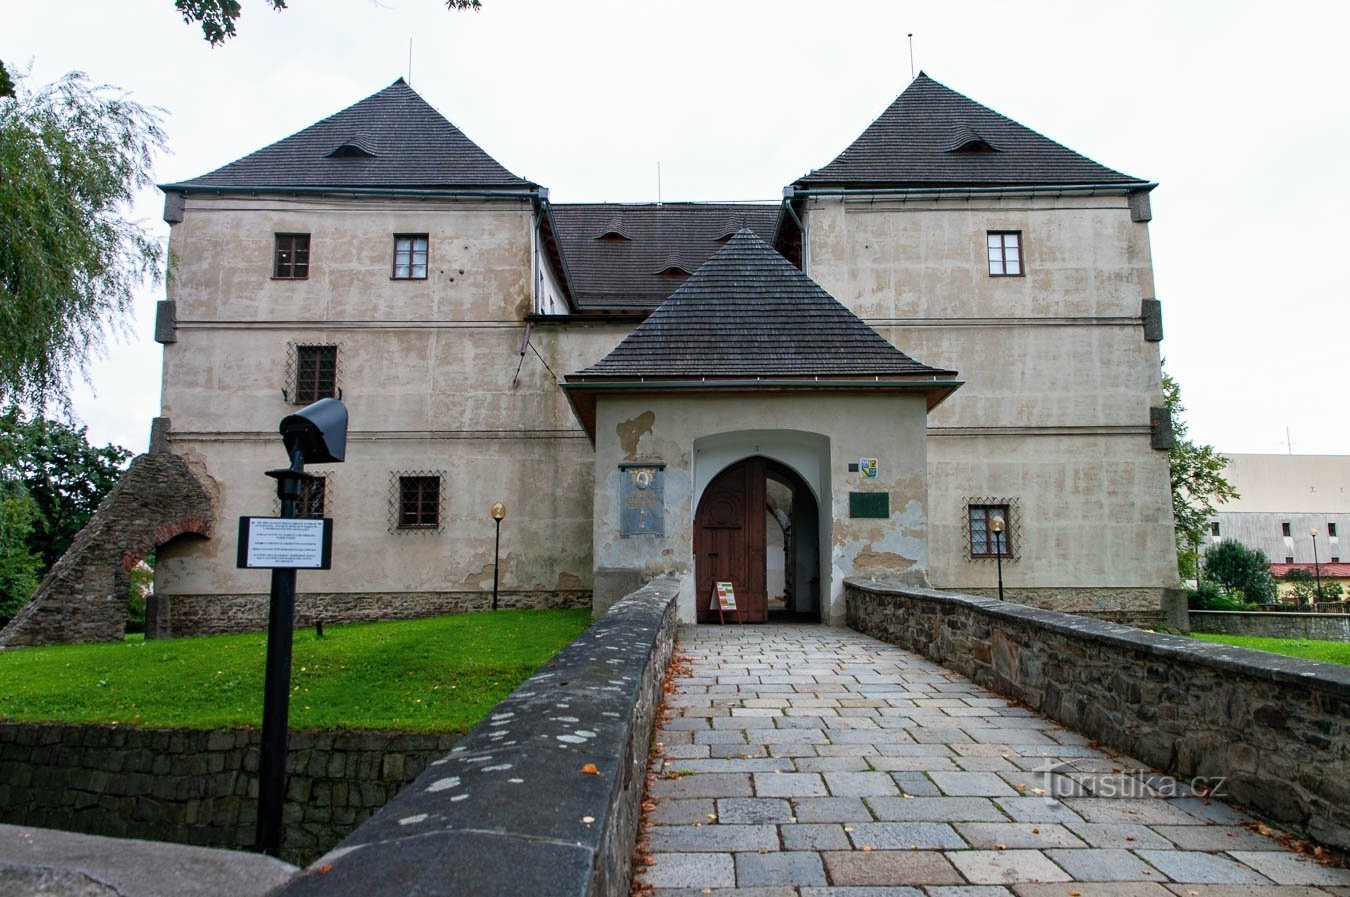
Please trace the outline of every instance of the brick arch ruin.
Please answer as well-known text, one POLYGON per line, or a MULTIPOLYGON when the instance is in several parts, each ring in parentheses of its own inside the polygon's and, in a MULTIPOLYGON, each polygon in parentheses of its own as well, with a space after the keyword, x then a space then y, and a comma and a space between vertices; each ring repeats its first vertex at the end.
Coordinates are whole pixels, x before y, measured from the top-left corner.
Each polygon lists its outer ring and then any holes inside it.
POLYGON ((125 635, 130 571, 153 549, 182 536, 212 537, 216 503, 214 484, 209 477, 194 470, 184 458, 167 452, 152 452, 137 456, 65 553, 46 576, 30 601, 0 633, 0 646, 11 647, 110 641, 120 641, 125 635))

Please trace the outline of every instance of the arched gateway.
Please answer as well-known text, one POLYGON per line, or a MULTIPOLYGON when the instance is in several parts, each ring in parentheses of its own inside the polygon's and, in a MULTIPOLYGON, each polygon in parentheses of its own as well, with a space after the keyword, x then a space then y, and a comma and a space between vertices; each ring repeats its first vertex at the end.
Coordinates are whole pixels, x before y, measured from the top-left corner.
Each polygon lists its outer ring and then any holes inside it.
POLYGON ((664 574, 680 578, 679 615, 686 622, 714 620, 707 610, 713 581, 731 578, 756 621, 768 619, 771 606, 836 624, 843 621, 843 579, 856 573, 922 575, 927 567, 927 412, 960 385, 954 373, 925 366, 899 351, 749 230, 743 228, 603 360, 566 378, 565 390, 596 448, 593 549, 596 572, 595 609, 603 612, 630 585, 664 574), (770 563, 771 515, 778 523, 783 556, 780 568, 770 563), (795 465, 774 456, 774 449, 802 460, 795 465))

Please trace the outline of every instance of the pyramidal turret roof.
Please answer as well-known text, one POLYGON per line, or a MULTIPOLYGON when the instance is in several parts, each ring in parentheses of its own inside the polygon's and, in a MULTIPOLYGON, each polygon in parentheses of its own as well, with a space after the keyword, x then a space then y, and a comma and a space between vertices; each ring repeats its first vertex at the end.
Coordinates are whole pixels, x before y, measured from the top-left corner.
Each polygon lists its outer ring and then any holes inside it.
POLYGON ((932 379, 954 377, 954 372, 936 369, 917 362, 898 350, 748 228, 742 228, 605 358, 568 379, 622 378, 824 378, 893 377, 932 379))
POLYGON ((921 72, 882 114, 836 159, 797 180, 802 185, 917 187, 956 186, 1134 185, 1147 186, 1147 182, 1105 167, 935 81, 921 72))
POLYGON ((424 100, 401 77, 390 86, 294 134, 205 175, 180 183, 164 185, 164 189, 257 188, 365 188, 369 189, 526 188, 537 186, 509 172, 424 100))

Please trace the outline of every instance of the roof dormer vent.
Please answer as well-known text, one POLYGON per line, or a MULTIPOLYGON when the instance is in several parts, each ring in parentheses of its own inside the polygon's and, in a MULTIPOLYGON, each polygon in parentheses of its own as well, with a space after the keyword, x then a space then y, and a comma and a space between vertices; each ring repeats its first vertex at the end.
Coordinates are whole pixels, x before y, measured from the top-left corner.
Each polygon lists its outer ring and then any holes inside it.
POLYGON ((961 154, 984 154, 1001 152, 998 147, 968 125, 961 125, 955 131, 946 151, 961 154))
POLYGON ((328 154, 327 158, 345 159, 358 158, 375 158, 378 154, 374 148, 372 141, 360 136, 352 136, 341 143, 328 154))
POLYGON ((616 214, 609 219, 594 239, 606 242, 629 242, 633 239, 624 227, 622 216, 616 214))

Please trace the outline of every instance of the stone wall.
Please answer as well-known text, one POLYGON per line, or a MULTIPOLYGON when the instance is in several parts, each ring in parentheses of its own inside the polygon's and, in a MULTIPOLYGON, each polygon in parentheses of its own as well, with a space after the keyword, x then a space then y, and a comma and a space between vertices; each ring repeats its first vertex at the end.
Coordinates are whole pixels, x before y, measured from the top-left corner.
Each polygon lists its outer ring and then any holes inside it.
POLYGON ((122 640, 126 630, 129 571, 152 550, 183 535, 211 536, 216 504, 211 483, 182 458, 162 451, 137 456, 72 544, 47 575, 30 601, 0 633, 0 646, 26 646, 122 640))
MULTIPOLYGON (((249 848, 255 841, 259 730, 147 730, 101 725, 61 725, 0 722, 0 822, 99 834, 229 848, 249 848)), ((289 735, 288 782, 283 841, 285 859, 305 863, 337 843, 456 742, 457 735, 293 732, 289 735)))
POLYGON ((1332 614, 1328 613, 1211 611, 1191 610, 1190 617, 1192 630, 1198 632, 1260 637, 1350 641, 1350 614, 1332 614))
MULTIPOLYGON (((308 627, 321 620, 325 624, 367 622, 420 618, 490 610, 492 598, 490 591, 459 592, 361 593, 300 593, 296 599, 296 627, 308 627)), ((147 603, 146 636, 153 639, 265 630, 267 626, 269 596, 265 593, 238 595, 151 595, 147 603)), ((499 592, 499 607, 541 609, 590 607, 591 592, 578 590, 555 592, 499 592)))
POLYGON ((1340 849, 1350 848, 1350 668, 1144 631, 1067 614, 959 594, 848 579, 845 589, 850 627, 925 656, 1109 746, 1179 778, 1223 778, 1224 795, 1254 812, 1340 849))
POLYGON ((620 601, 501 704, 447 756, 433 764, 392 802, 280 892, 280 897, 316 895, 453 894, 462 897, 525 895, 538 897, 627 897, 651 733, 674 643, 678 581, 659 579, 620 601))

